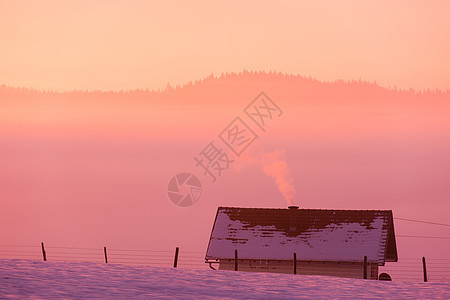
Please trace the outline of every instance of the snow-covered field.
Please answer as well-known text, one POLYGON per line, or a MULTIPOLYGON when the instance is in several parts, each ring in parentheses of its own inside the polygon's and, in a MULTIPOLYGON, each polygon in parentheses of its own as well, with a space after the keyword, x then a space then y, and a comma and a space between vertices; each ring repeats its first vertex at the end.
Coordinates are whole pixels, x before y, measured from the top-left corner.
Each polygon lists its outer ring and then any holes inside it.
POLYGON ((178 269, 170 268, 77 262, 47 262, 10 259, 11 260, 0 260, 0 298, 25 298, 40 299, 75 298, 99 298, 104 299, 119 298, 124 299, 145 298, 205 299, 209 298, 232 299, 242 298, 267 299, 301 299, 346 298, 350 299, 367 298, 385 298, 396 299, 403 298, 426 299, 450 299, 450 284, 438 283, 387 282, 317 276, 309 276, 282 274, 256 273, 225 271, 178 269))

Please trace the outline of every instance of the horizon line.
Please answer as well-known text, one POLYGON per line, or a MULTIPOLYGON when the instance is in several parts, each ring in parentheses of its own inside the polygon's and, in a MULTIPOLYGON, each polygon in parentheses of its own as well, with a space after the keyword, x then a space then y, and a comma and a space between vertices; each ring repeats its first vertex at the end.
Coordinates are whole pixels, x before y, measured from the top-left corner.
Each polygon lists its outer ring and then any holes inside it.
POLYGON ((271 70, 269 71, 262 70, 258 71, 244 69, 239 72, 223 72, 219 75, 211 74, 203 77, 202 79, 196 79, 176 85, 169 82, 167 82, 166 87, 150 89, 145 87, 130 89, 78 89, 66 90, 50 89, 21 86, 10 85, 0 82, 0 88, 3 88, 19 90, 24 90, 32 92, 43 93, 65 94, 72 93, 130 93, 137 92, 160 93, 181 89, 198 85, 209 80, 216 80, 227 79, 227 77, 236 76, 254 75, 263 76, 269 76, 286 77, 312 81, 321 84, 353 84, 355 83, 374 86, 390 91, 405 92, 414 92, 415 94, 434 93, 446 94, 450 93, 450 88, 426 88, 420 89, 409 87, 411 88, 402 88, 395 86, 385 86, 380 84, 376 81, 368 81, 360 78, 356 79, 343 79, 339 78, 331 81, 317 79, 310 76, 303 75, 271 70))

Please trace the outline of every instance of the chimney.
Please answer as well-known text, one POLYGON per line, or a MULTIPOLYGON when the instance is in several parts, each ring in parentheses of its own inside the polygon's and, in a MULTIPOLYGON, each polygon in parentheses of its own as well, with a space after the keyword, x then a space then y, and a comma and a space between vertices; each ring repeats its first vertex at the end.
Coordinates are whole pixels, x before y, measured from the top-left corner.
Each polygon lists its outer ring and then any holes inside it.
POLYGON ((297 214, 299 207, 294 205, 290 206, 288 206, 289 214, 288 219, 289 217, 289 232, 297 232, 297 214))

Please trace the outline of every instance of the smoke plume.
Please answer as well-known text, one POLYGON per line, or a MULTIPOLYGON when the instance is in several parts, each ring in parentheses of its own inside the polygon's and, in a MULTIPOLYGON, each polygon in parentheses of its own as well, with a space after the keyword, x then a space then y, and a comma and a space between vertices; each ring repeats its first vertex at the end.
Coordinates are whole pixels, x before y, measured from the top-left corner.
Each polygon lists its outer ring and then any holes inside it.
POLYGON ((248 156, 239 158, 239 162, 248 165, 258 165, 263 171, 267 176, 274 178, 276 184, 279 190, 286 200, 288 205, 295 205, 295 190, 292 177, 291 172, 287 164, 285 152, 282 150, 276 150, 270 153, 263 153, 255 154, 248 156))

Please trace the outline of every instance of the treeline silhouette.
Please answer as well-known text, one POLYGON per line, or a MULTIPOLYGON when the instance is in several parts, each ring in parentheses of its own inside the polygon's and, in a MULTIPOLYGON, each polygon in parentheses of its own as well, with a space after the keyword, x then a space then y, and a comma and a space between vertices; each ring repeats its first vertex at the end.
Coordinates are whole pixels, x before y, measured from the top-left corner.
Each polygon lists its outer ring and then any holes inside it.
POLYGON ((189 83, 174 85, 167 83, 166 88, 151 90, 147 88, 143 89, 123 90, 118 91, 82 90, 76 90, 60 91, 37 89, 30 87, 18 87, 0 84, 0 94, 4 96, 17 94, 26 95, 34 95, 38 94, 45 95, 91 95, 118 96, 123 95, 144 96, 148 96, 187 91, 193 89, 202 89, 222 84, 226 82, 230 84, 251 82, 258 83, 265 83, 270 85, 283 83, 289 85, 294 85, 298 87, 307 87, 311 89, 318 87, 326 89, 356 88, 366 90, 390 92, 412 95, 448 95, 449 89, 444 90, 436 88, 437 89, 416 90, 412 88, 408 89, 402 89, 395 87, 382 87, 376 82, 371 82, 359 80, 348 80, 320 81, 309 76, 295 75, 272 71, 267 72, 263 71, 244 71, 238 73, 230 72, 223 73, 217 76, 212 74, 202 79, 188 82, 189 83))

